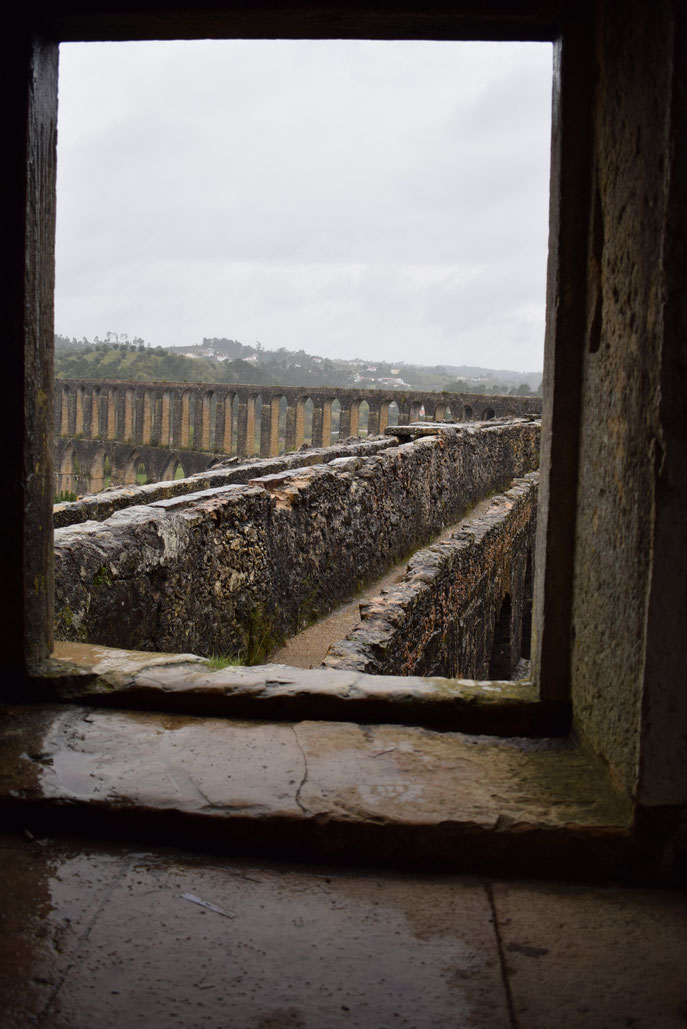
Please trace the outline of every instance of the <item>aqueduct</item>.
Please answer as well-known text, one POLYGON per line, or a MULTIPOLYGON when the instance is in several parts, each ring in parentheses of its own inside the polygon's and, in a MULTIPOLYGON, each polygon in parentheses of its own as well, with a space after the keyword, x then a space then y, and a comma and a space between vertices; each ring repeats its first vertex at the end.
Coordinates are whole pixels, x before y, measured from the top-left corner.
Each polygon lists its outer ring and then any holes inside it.
POLYGON ((205 471, 222 455, 274 457, 297 449, 306 442, 321 448, 365 430, 373 436, 392 424, 404 425, 423 417, 431 421, 480 421, 501 417, 541 413, 542 398, 432 392, 410 392, 331 388, 308 389, 300 387, 60 379, 55 383, 55 492, 95 493, 108 484, 134 483, 140 466, 146 481, 159 481, 205 471))

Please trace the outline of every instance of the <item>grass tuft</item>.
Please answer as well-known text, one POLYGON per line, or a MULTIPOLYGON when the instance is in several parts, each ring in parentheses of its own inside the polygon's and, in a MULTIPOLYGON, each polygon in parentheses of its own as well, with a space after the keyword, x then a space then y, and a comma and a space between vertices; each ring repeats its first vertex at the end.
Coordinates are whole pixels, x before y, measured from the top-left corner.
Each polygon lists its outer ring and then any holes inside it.
POLYGON ((242 666, 246 663, 240 656, 212 653, 206 659, 208 664, 211 669, 216 670, 232 666, 242 666))

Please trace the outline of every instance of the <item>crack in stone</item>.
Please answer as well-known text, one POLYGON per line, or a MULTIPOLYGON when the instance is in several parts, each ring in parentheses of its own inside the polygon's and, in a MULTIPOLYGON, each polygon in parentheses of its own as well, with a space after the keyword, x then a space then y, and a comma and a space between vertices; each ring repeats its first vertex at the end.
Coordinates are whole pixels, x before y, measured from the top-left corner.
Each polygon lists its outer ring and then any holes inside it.
POLYGON ((301 802, 301 793, 308 779, 309 773, 307 758, 297 734, 296 727, 292 725, 291 728, 293 732, 296 743, 303 759, 304 767, 304 772, 302 778, 295 795, 295 800, 302 813, 309 816, 312 812, 301 802))
POLYGON ((502 935, 494 895, 492 882, 484 882, 484 886, 490 910, 502 980, 511 1029, 520 1029, 515 1008, 514 1000, 511 988, 502 935))
POLYGON ((37 1019, 38 1023, 44 1022, 69 976, 84 963, 89 945, 90 937, 95 926, 112 897, 119 888, 135 865, 140 855, 132 855, 117 871, 109 885, 104 891, 101 900, 77 942, 73 955, 68 961, 53 987, 37 1019))

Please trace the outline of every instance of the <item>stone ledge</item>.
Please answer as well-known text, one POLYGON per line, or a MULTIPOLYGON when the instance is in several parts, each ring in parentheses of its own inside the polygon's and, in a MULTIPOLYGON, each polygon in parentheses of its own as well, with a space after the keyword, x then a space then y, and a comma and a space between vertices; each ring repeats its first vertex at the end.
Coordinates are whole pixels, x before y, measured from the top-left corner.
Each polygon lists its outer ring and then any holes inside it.
POLYGON ((388 725, 372 726, 311 721, 273 724, 56 706, 6 707, 0 712, 0 807, 6 828, 26 828, 35 834, 74 831, 88 825, 90 833, 136 840, 155 839, 197 848, 218 848, 224 853, 257 852, 312 859, 441 866, 452 869, 580 877, 636 873, 628 806, 612 791, 603 771, 568 741, 501 740, 388 725))
POLYGON ((105 707, 172 712, 219 717, 280 720, 311 719, 357 721, 431 727, 438 731, 457 731, 492 735, 534 737, 566 735, 570 728, 568 706, 540 703, 532 683, 461 680, 404 676, 378 676, 347 670, 294 668, 286 665, 231 666, 212 671, 205 659, 190 655, 155 654, 65 642, 57 644, 42 687, 44 697, 105 707))
MULTIPOLYGON (((90 494, 76 501, 56 504, 53 509, 53 526, 59 528, 92 520, 103 522, 117 511, 138 505, 148 505, 177 498, 189 499, 201 492, 225 486, 244 484, 253 477, 271 473, 288 472, 301 466, 326 463, 339 459, 346 460, 351 457, 368 456, 395 445, 395 439, 378 436, 364 439, 350 438, 326 448, 309 447, 270 458, 229 458, 221 454, 216 454, 217 464, 208 470, 178 480, 155 482, 139 486, 133 484, 109 488, 97 494, 90 494)), ((85 440, 84 442, 102 446, 103 440, 85 440)), ((171 448, 170 454, 178 452, 171 448)))
POLYGON ((505 424, 517 424, 535 422, 540 423, 542 417, 538 414, 512 417, 493 418, 486 421, 458 422, 412 422, 406 425, 398 425, 384 429, 384 435, 395 437, 403 441, 411 441, 426 437, 443 436, 456 436, 458 432, 469 435, 477 431, 482 431, 499 427, 505 424))
MULTIPOLYGON (((538 464, 539 426, 514 422, 472 432, 402 444, 362 458, 357 474, 324 464, 292 476, 273 494, 260 485, 226 484, 192 498, 170 498, 116 512, 104 522, 91 521, 54 530, 55 634, 58 638, 140 650, 234 655, 253 662, 264 659, 274 646, 354 594, 356 589, 377 578, 394 563, 452 523, 485 496, 503 488, 538 464)), ((436 667, 422 670, 440 675, 448 670, 436 667)), ((462 668, 481 677, 482 669, 462 668)), ((256 465, 250 478, 260 478, 256 465)))

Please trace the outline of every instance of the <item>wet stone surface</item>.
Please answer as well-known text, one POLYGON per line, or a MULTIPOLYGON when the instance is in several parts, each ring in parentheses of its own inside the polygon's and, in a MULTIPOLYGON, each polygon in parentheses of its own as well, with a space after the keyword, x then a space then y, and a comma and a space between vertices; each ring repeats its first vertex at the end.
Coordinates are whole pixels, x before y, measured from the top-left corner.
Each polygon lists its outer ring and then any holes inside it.
POLYGON ((365 726, 328 722, 267 723, 103 710, 75 707, 5 708, 1 727, 0 804, 9 823, 32 828, 61 827, 65 832, 85 818, 102 832, 122 832, 144 838, 159 831, 204 844, 318 855, 360 856, 380 860, 410 859, 443 862, 452 868, 511 867, 575 869, 582 853, 615 856, 627 839, 628 811, 596 768, 567 741, 506 740, 388 725, 365 726))
POLYGON ((512 736, 560 736, 568 732, 568 710, 540 703, 531 683, 463 680, 401 676, 375 676, 348 669, 303 669, 277 664, 212 669, 205 660, 193 655, 152 654, 76 643, 58 642, 46 671, 53 690, 45 696, 95 705, 218 716, 298 720, 302 718, 391 723, 430 727, 443 731, 456 731, 512 736))
POLYGON ((683 973, 683 945, 687 921, 687 897, 665 891, 599 888, 442 875, 360 872, 331 867, 201 857, 167 848, 133 849, 83 841, 0 835, 0 872, 4 885, 0 907, 0 1004, 7 1029, 33 1025, 49 1029, 112 1029, 182 1025, 191 1029, 340 1029, 447 1029, 552 1029, 674 1029, 687 1023, 687 990, 683 973))

